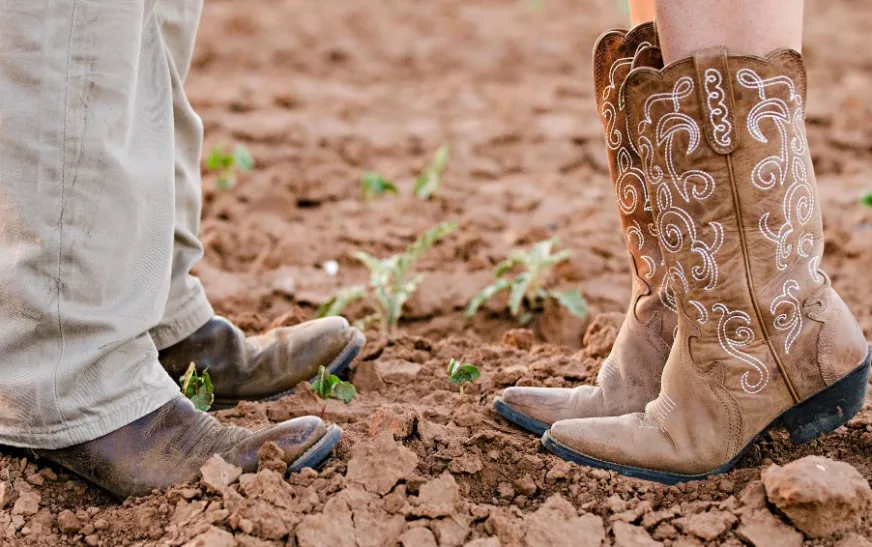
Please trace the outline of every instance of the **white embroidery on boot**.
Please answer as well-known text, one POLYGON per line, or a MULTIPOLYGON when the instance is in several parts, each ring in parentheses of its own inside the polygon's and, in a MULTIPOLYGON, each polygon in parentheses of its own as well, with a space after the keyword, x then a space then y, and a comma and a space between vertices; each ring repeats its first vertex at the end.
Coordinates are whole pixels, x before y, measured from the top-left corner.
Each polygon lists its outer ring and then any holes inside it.
POLYGON ((713 304, 712 311, 721 313, 718 325, 718 334, 719 342, 723 350, 729 355, 751 366, 759 377, 755 382, 748 381, 752 372, 746 371, 741 378, 741 386, 744 391, 751 394, 758 393, 768 384, 769 372, 764 363, 753 355, 744 353, 739 349, 751 345, 756 338, 751 323, 751 316, 742 310, 731 310, 725 305, 721 303, 713 304), (740 322, 738 326, 732 326, 736 322, 740 322))
POLYGON ((709 68, 705 72, 704 82, 709 112, 709 118, 713 128, 713 136, 716 143, 721 146, 726 147, 731 146, 732 142, 731 135, 732 125, 729 120, 729 112, 726 102, 726 95, 722 85, 722 77, 721 72, 713 68, 709 68))
POLYGON ((791 279, 784 282, 782 294, 776 297, 772 302, 769 312, 775 315, 774 325, 776 329, 788 332, 784 345, 785 354, 789 354, 792 345, 801 331, 802 325, 801 303, 790 291, 799 291, 799 283, 791 279), (780 314, 779 309, 784 310, 780 314))

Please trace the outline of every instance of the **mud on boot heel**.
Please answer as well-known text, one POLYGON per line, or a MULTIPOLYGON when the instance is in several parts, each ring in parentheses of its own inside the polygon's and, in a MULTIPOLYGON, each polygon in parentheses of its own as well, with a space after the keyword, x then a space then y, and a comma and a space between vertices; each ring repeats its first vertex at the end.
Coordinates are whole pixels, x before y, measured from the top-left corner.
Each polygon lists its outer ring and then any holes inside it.
POLYGON ((782 422, 790 434, 791 442, 796 445, 807 443, 846 424, 863 406, 870 373, 870 359, 872 359, 872 347, 862 365, 832 385, 789 410, 782 416, 782 422))

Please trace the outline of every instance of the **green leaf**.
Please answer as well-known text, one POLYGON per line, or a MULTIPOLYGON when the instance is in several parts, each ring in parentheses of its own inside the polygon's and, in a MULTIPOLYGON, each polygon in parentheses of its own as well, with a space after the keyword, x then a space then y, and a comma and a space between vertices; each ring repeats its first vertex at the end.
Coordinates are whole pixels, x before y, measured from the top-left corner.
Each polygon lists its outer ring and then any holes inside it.
POLYGON ((212 384, 210 376, 205 369, 199 376, 197 373, 195 363, 191 362, 185 374, 179 380, 182 393, 191 400, 197 410, 208 411, 214 401, 214 388, 212 384))
POLYGON ((244 172, 249 171, 254 168, 254 160, 251 154, 247 148, 241 145, 237 145, 234 152, 233 159, 233 165, 239 170, 244 172))
POLYGON ((501 278, 507 273, 512 270, 515 266, 521 262, 517 257, 512 256, 502 261, 495 266, 494 273, 495 278, 501 278))
POLYGON ((441 175, 446 168, 449 160, 449 147, 443 144, 437 151, 434 156, 433 162, 431 166, 431 170, 435 171, 441 175))
POLYGON ((422 254, 440 240, 457 229, 457 224, 453 222, 444 222, 431 229, 424 232, 414 241, 404 254, 397 256, 397 268, 399 275, 403 275, 419 259, 422 254))
POLYGON ((399 192, 398 186, 384 178, 383 176, 377 173, 365 173, 361 180, 361 185, 364 196, 367 199, 377 198, 382 196, 386 193, 392 193, 398 196, 399 192))
POLYGON ((465 318, 471 318, 485 302, 500 292, 508 289, 512 286, 513 280, 504 278, 498 280, 494 283, 486 287, 471 299, 465 311, 465 318))
POLYGON ((223 169, 225 166, 225 157, 226 155, 223 150, 223 145, 217 143, 211 150, 206 159, 206 166, 209 171, 217 171, 223 169))
POLYGON ((550 297, 554 298, 560 305, 564 307, 573 315, 579 318, 584 318, 587 313, 587 309, 585 300, 577 289, 574 289, 561 292, 551 291, 548 293, 550 297))
POLYGON ((326 302, 322 303, 318 308, 316 314, 316 318, 341 315, 347 306, 360 299, 365 295, 365 287, 361 286, 352 286, 339 291, 326 302))
POLYGON ((312 391, 321 398, 325 400, 329 397, 331 389, 330 378, 331 375, 325 366, 320 366, 316 380, 312 384, 312 391))
POLYGON ((441 186, 442 176, 447 166, 449 158, 449 150, 447 146, 441 146, 435 154, 431 163, 416 179, 414 185, 415 194, 419 199, 426 200, 436 194, 441 186))
POLYGON ((354 385, 348 382, 339 382, 332 387, 332 396, 342 401, 346 404, 350 403, 356 396, 356 389, 354 385))
POLYGON ((871 207, 872 207, 872 192, 868 192, 861 198, 861 202, 865 205, 871 207))
POLYGON ((517 317, 520 312, 524 297, 531 282, 532 278, 531 274, 528 272, 524 272, 515 277, 512 283, 509 298, 509 308, 512 316, 517 317))
POLYGON ((480 376, 480 370, 474 365, 467 363, 462 363, 454 359, 451 359, 448 366, 449 381, 453 384, 461 384, 471 382, 479 378, 480 376))

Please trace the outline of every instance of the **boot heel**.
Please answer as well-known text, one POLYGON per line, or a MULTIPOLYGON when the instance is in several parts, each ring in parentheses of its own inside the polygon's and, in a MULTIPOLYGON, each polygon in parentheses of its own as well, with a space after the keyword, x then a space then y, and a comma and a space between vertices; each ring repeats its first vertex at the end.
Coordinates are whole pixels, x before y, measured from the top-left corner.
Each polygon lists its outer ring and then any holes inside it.
POLYGON ((806 443, 834 430, 848 422, 863 406, 870 373, 870 358, 872 354, 871 350, 863 364, 837 382, 787 411, 783 416, 783 424, 790 434, 791 442, 796 445, 806 443))

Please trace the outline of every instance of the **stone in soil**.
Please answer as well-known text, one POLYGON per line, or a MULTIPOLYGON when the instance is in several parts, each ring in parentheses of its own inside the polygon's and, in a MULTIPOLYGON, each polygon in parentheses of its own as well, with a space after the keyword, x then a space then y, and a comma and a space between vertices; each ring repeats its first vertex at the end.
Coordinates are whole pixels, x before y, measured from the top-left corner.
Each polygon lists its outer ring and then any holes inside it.
POLYGON ((709 541, 714 540, 733 526, 737 519, 733 514, 725 511, 715 511, 717 510, 704 513, 694 514, 679 518, 673 521, 674 525, 687 534, 691 534, 704 540, 709 541))
POLYGON ((615 537, 614 547, 662 547, 663 543, 659 541, 655 541, 644 528, 620 521, 618 521, 613 524, 612 530, 615 537))
POLYGON ((388 431, 383 431, 373 440, 356 444, 352 449, 347 471, 347 480, 363 485, 366 490, 383 495, 387 494, 399 481, 409 476, 415 469, 419 460, 415 453, 394 440, 393 434, 388 431))
POLYGON ((241 468, 227 462, 219 455, 215 454, 201 467, 200 471, 202 484, 206 486, 209 491, 219 493, 223 491, 225 487, 233 483, 241 476, 242 472, 241 468))
POLYGON ((182 547, 237 547, 238 544, 233 535, 225 530, 216 527, 212 527, 200 534, 187 543, 182 547))
POLYGON ((801 547, 803 543, 803 535, 783 522, 767 510, 751 510, 747 509, 742 513, 740 524, 736 531, 738 536, 755 547, 801 547))
POLYGON ((605 532, 602 519, 598 516, 588 513, 579 516, 573 506, 559 494, 555 494, 548 499, 536 512, 525 515, 523 520, 525 533, 524 538, 526 547, 600 547, 605 538, 605 532))
POLYGON ((346 502, 340 498, 334 497, 329 500, 321 513, 304 517, 296 530, 296 537, 299 547, 322 547, 328 545, 332 547, 356 547, 354 524, 352 520, 352 513, 346 502))
POLYGON ((825 537, 855 529, 860 525, 862 517, 867 514, 872 503, 872 489, 864 477, 851 465, 818 456, 808 456, 782 466, 772 465, 761 473, 769 501, 786 515, 796 527, 812 538, 825 537))

